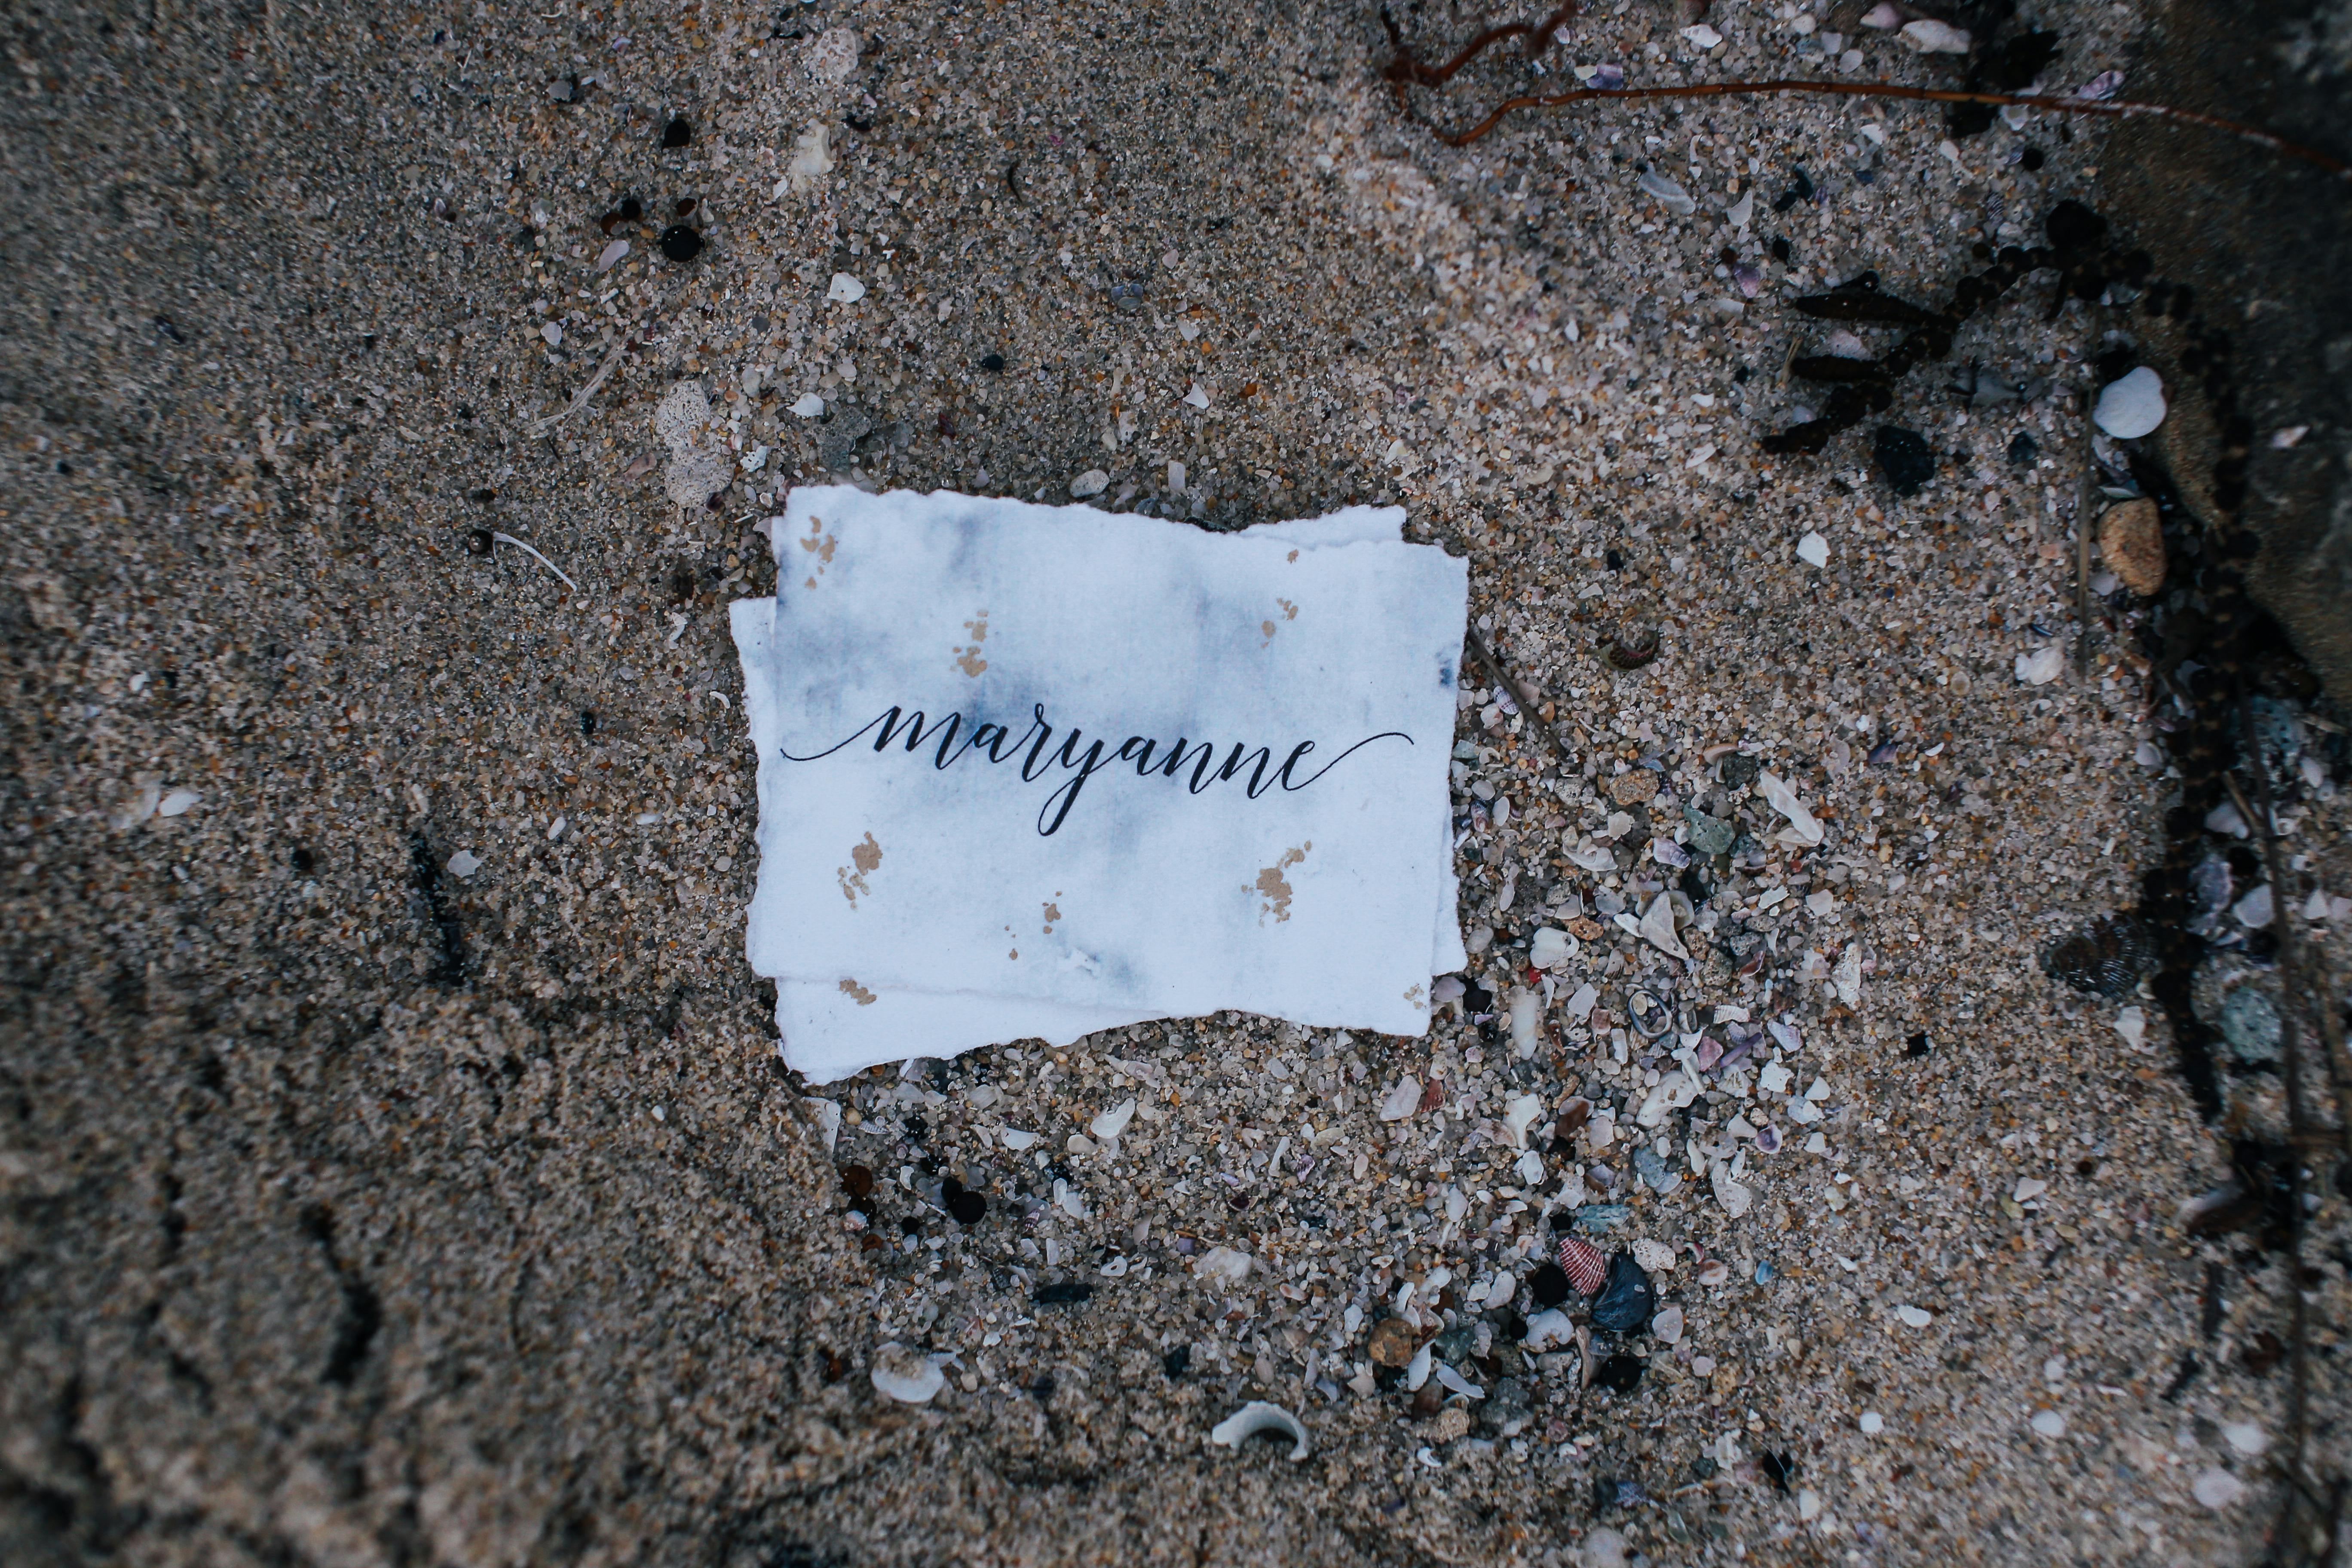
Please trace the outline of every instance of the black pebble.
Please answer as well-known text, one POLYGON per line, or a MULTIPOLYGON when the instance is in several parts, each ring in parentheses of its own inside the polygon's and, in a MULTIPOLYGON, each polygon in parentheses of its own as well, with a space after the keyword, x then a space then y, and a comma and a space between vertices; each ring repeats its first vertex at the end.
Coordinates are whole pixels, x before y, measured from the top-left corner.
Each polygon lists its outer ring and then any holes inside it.
POLYGON ((581 731, 583 736, 593 736, 596 730, 598 721, 596 713, 592 710, 583 710, 580 715, 579 721, 581 731))
POLYGON ((2038 445, 2029 434, 2021 431, 2012 439, 2006 450, 2007 460, 2013 466, 2025 467, 2032 465, 2038 457, 2038 445))
POLYGON ((1910 1035, 1906 1041, 1905 1055, 1912 1058, 1925 1058, 1931 1053, 1932 1044, 1929 1035, 1925 1030, 1910 1035))
POLYGON ((1034 1303, 1039 1305, 1055 1305, 1081 1303, 1089 1300, 1093 1292, 1091 1285, 1077 1281, 1066 1281, 1045 1285, 1038 1289, 1033 1298, 1034 1303))
POLYGON ((617 203, 617 212, 622 219, 634 222, 642 218, 644 215, 643 205, 635 196, 625 196, 617 203))
POLYGON ((2057 204, 2045 219, 2044 228, 2053 245, 2062 250, 2087 250, 2102 243, 2108 227, 2107 220, 2082 203, 2070 198, 2057 204))
POLYGON ((1773 1454, 1768 1451, 1759 1457, 1759 1467, 1775 1487, 1786 1494, 1790 1489, 1790 1483, 1797 1474, 1801 1464, 1789 1453, 1773 1454))
POLYGON ((1005 369, 1006 362, 1003 354, 991 353, 980 361, 981 368, 991 373, 1001 373, 1005 369))
POLYGON ((1163 1355, 1163 1367, 1167 1376, 1172 1379, 1182 1377, 1189 1371, 1192 1359, 1192 1348, 1189 1343, 1173 1348, 1163 1355))
POLYGON ((1558 1264, 1547 1262, 1528 1275, 1528 1282, 1532 1299, 1539 1308, 1558 1307, 1570 1295, 1570 1284, 1565 1272, 1558 1264))
POLYGON ((1916 432, 1891 425, 1877 427, 1874 447, 1874 460, 1896 495, 1906 498, 1917 493, 1935 475, 1935 458, 1924 438, 1916 432))
POLYGON ((681 263, 692 261, 703 248, 704 242, 699 234, 689 226, 681 224, 671 226, 663 232, 658 242, 663 254, 671 260, 681 263))
POLYGON ((977 1224, 984 1217, 987 1205, 983 1196, 966 1188, 954 1176, 942 1180, 942 1203, 950 1215, 961 1225, 967 1226, 977 1224))
POLYGON ((292 869, 299 874, 308 875, 314 869, 316 862, 315 856, 308 847, 297 847, 291 853, 290 861, 292 869))
POLYGON ((470 492, 469 499, 478 504, 486 505, 491 504, 497 499, 495 490, 486 488, 480 488, 470 492))
POLYGON ((689 122, 682 116, 676 116, 665 125, 660 144, 665 148, 678 148, 689 145, 693 136, 693 131, 689 122))
POLYGON ((494 542, 491 531, 477 528, 467 531, 466 548, 468 554, 477 557, 488 557, 492 552, 494 542))
POLYGON ((2044 153, 2039 148, 2028 147, 2022 150, 2019 162, 2021 168, 2030 173, 2039 171, 2046 161, 2044 153))
POLYGON ((2133 913, 2105 915, 2059 939, 2042 952, 2040 964, 2045 973, 2078 991, 2113 1000, 2129 993, 2156 963, 2155 941, 2147 924, 2133 913))
POLYGON ((1656 1296, 1649 1277, 1627 1252, 1613 1255, 1605 1284, 1592 1309, 1593 1323, 1612 1332, 1629 1333, 1645 1331, 1656 1308, 1656 1296))
POLYGON ((1608 570, 1613 573, 1623 571, 1624 558, 1619 550, 1612 548, 1605 551, 1605 561, 1608 570))
POLYGON ((1640 1382, 1647 1364, 1642 1359, 1627 1354, 1616 1354, 1602 1360, 1596 1368, 1595 1382, 1601 1386, 1619 1394, 1630 1393, 1640 1382))
POLYGON ((1774 259, 1785 264, 1790 261, 1792 255, 1792 249, 1790 241, 1784 237, 1775 237, 1771 242, 1769 248, 1774 259))

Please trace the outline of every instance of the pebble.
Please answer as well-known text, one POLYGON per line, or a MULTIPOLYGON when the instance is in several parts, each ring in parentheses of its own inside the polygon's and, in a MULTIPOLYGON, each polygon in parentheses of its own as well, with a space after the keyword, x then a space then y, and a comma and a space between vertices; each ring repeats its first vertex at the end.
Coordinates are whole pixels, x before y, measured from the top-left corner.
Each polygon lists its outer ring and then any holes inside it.
POLYGON ((1657 1312, 1651 1320, 1650 1332, 1669 1346, 1679 1344, 1685 1327, 1684 1310, 1680 1305, 1669 1305, 1657 1312))
POLYGON ((2096 521, 2096 539, 2104 561, 2118 580, 2136 595, 2152 597, 2163 587, 2168 563, 2157 501, 2149 498, 2140 496, 2108 508, 2096 521))
POLYGON ((1830 556, 1829 543, 1825 537, 1817 531, 1808 531, 1796 546, 1796 553, 1800 559, 1818 569, 1825 567, 1830 556))
POLYGON ((894 1342, 876 1349, 869 1378, 877 1391, 890 1400, 911 1405, 928 1404, 945 1385, 944 1373, 929 1357, 894 1342))
POLYGON ((1622 806, 1645 803, 1654 798, 1659 792, 1660 777, 1656 772, 1645 767, 1636 767, 1612 779, 1609 785, 1611 798, 1622 806))
POLYGON ((2019 654, 2014 664, 2016 679, 2023 684, 2037 687, 2049 684, 2058 679, 2063 668, 2064 658, 2063 650, 2053 644, 2019 654))
POLYGON ((1676 1260, 1676 1255, 1672 1247, 1650 1238, 1643 1238, 1633 1243, 1632 1252, 1636 1262, 1646 1270, 1654 1273, 1672 1271, 1676 1260))
POLYGON ((2035 1412, 2030 1422, 2032 1430, 2042 1436, 2053 1438, 2063 1436, 2068 1427, 2063 1415, 2053 1409, 2035 1412))
POLYGON ((1972 47, 1972 37, 1969 31, 1934 18, 1923 17, 1906 23, 1901 27, 1899 35, 1911 48, 1922 54, 1938 53, 1967 55, 1972 47))
POLYGON ((1381 1320, 1374 1325, 1367 1342, 1367 1352, 1375 1364, 1385 1367, 1402 1368, 1412 1361, 1417 1348, 1412 1329, 1402 1318, 1392 1316, 1381 1320))
POLYGON ((1620 1253, 1612 1258, 1607 1282, 1591 1310, 1593 1322, 1598 1326, 1620 1333, 1638 1332, 1646 1327, 1656 1310, 1656 1295, 1648 1276, 1628 1253, 1620 1253))
POLYGON ((844 272, 835 272, 832 277, 825 297, 831 303, 853 303, 864 298, 867 290, 861 280, 853 275, 844 272))
POLYGON ((1101 494, 1108 487, 1110 478, 1105 470, 1093 468, 1070 481, 1069 490, 1073 498, 1082 500, 1101 494))
POLYGON ((2231 916, 2242 925, 2252 931, 2269 927, 2274 918, 2274 905, 2271 885, 2266 882, 2255 887, 2232 906, 2231 916))
POLYGON ((2224 1424, 2221 1429, 2222 1436, 2236 1452, 2253 1457, 2265 1453, 2269 1445, 2268 1436, 2260 1426, 2251 1423, 2224 1424))
POLYGON ((1597 1527, 1589 1531, 1575 1553, 1576 1568, 1627 1568, 1629 1561, 1629 1542, 1622 1533, 1606 1527, 1597 1527))
POLYGON ((1897 1307, 1897 1316, 1906 1325, 1915 1329, 1925 1329, 1933 1322, 1933 1314, 1923 1309, 1906 1304, 1897 1307))
POLYGON ((2249 1490, 2244 1482, 2228 1470, 2214 1466, 2200 1472, 2192 1483, 2191 1494, 2200 1504, 2217 1511, 2235 1506, 2245 1499, 2249 1490))
POLYGON ((2113 438, 2130 439, 2144 437, 2155 431, 2166 416, 2167 405, 2162 380, 2155 370, 2144 364, 2107 385, 2098 395, 2093 417, 2100 429, 2113 438))
POLYGON ((698 232, 688 226, 680 224, 664 229, 657 243, 665 257, 675 262, 684 263, 692 261, 704 247, 704 241, 698 232))
POLYGON ((469 850, 460 849, 451 856, 446 863, 446 869, 453 875, 462 879, 470 877, 482 864, 481 858, 469 850))
POLYGON ((861 47, 860 36, 853 29, 844 26, 826 29, 813 41, 804 55, 805 66, 812 77, 820 82, 837 83, 845 80, 856 70, 861 47))
POLYGON ((1865 1411, 1861 1416, 1858 1423, 1859 1428, 1865 1436, 1876 1436, 1883 1432, 1885 1425, 1883 1416, 1875 1411, 1865 1411))
POLYGON ((2251 984, 2233 988, 2222 1005, 2215 1023, 2235 1056, 2242 1063, 2257 1064, 2277 1060, 2282 1049, 2282 1020, 2275 1003, 2266 992, 2251 984))

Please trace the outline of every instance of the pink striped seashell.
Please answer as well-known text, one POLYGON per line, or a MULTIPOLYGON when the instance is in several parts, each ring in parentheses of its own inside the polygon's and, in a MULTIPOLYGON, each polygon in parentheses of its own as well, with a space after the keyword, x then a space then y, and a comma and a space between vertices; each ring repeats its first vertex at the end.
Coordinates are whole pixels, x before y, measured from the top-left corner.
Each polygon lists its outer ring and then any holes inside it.
POLYGON ((1559 1263, 1578 1293, 1586 1296, 1594 1295, 1601 1289, 1608 1273, 1607 1258, 1600 1249, 1580 1238, 1570 1237, 1561 1240, 1558 1251, 1559 1263))

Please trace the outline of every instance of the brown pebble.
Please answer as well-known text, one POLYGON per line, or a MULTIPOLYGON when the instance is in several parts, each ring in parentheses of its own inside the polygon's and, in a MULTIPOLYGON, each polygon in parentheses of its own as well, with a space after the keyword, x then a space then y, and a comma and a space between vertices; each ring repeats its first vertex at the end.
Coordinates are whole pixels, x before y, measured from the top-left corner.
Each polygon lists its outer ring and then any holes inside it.
POLYGON ((1655 797, 1659 789, 1659 774, 1654 770, 1644 767, 1638 767, 1612 779, 1609 785, 1610 795, 1617 804, 1627 805, 1648 802, 1655 797))
POLYGON ((2153 596, 2162 587, 2168 566, 2158 505, 2154 500, 2143 497, 2124 501, 2107 509, 2097 521, 2097 542, 2105 564, 2132 593, 2142 597, 2153 596))
POLYGON ((1437 1414, 1442 1406, 1445 1396, 1445 1390, 1433 1378, 1415 1393, 1410 1406, 1412 1415, 1417 1418, 1425 1419, 1437 1414))
MULTIPOLYGON (((1432 1445, 1441 1445, 1466 1436, 1470 1427, 1469 1411, 1458 1405, 1449 1405, 1440 1411, 1428 1434, 1432 1445)), ((1423 1393, 1429 1392, 1436 1385, 1433 1384, 1424 1387, 1423 1393)))
POLYGON ((1402 1318, 1391 1317, 1383 1319, 1373 1326, 1369 1339, 1368 1352, 1374 1363, 1386 1367, 1403 1367, 1409 1363, 1417 1348, 1413 1332, 1402 1318))
POLYGON ((871 1194, 875 1184, 874 1173, 866 1165, 854 1163, 843 1167, 839 1174, 843 1187, 854 1198, 862 1198, 871 1194))
POLYGON ((1579 1095, 1569 1100, 1562 1108, 1557 1121, 1555 1136, 1570 1139, 1587 1124, 1592 1107, 1590 1100, 1579 1095))

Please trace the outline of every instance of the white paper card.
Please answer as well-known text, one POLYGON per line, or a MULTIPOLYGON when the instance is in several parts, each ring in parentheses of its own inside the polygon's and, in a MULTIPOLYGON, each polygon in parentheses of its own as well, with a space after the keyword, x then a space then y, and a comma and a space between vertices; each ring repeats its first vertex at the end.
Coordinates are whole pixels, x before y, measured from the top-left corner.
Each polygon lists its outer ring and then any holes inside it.
POLYGON ((1059 1042, 1118 1024, 1233 1008, 1309 1024, 1423 1033, 1432 975, 1458 965, 1446 784, 1466 592, 1464 563, 1398 538, 1401 512, 1366 509, 1229 535, 1085 507, 831 488, 796 490, 774 528, 780 593, 732 607, 759 780, 761 868, 746 942, 754 970, 777 979, 785 1058, 818 1082, 877 1063, 1037 1036, 1059 1042))

